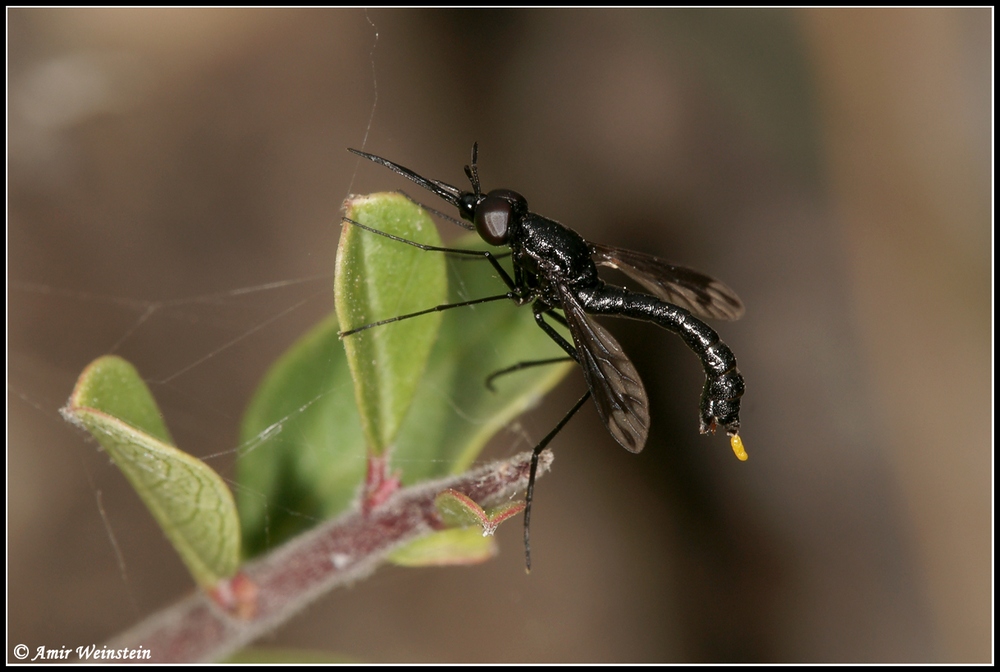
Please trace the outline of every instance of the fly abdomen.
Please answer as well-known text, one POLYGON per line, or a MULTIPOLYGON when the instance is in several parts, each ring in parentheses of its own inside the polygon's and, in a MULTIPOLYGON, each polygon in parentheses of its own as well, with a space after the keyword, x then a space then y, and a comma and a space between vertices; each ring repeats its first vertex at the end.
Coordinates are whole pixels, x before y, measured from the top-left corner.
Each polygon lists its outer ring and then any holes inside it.
POLYGON ((594 314, 607 314, 651 321, 679 335, 701 360, 706 377, 700 405, 700 432, 705 433, 715 430, 717 426, 723 427, 729 435, 737 434, 739 427, 740 400, 745 390, 744 380, 737 367, 735 355, 712 328, 686 310, 649 295, 634 292, 610 285, 603 284, 596 287, 578 290, 578 296, 585 311, 594 314))
MULTIPOLYGON (((702 357, 703 363, 707 371, 711 371, 720 375, 736 369, 737 365, 735 356, 731 349, 716 336, 716 341, 705 349, 705 353, 702 357)), ((711 331, 715 332, 702 323, 702 327, 708 328, 711 331)))
POLYGON ((740 424, 739 417, 741 398, 745 390, 744 379, 736 367, 717 377, 708 376, 702 396, 700 407, 700 430, 702 434, 714 431, 717 425, 723 427, 730 436, 734 435, 738 432, 740 424))

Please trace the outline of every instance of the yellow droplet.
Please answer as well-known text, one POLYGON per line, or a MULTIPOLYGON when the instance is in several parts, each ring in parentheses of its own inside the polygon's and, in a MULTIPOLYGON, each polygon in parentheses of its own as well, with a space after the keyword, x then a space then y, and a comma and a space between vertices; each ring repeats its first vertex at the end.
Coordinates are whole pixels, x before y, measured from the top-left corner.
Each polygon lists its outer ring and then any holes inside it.
POLYGON ((744 448, 743 443, 738 434, 733 434, 730 438, 732 448, 737 458, 741 461, 747 461, 748 456, 744 448))

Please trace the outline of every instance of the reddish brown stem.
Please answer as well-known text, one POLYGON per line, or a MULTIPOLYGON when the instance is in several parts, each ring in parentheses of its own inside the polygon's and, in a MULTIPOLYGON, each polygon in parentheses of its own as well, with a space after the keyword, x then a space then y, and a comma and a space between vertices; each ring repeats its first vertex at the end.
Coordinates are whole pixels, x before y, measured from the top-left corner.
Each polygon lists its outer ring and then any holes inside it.
MULTIPOLYGON (((438 523, 433 498, 448 488, 464 493, 482 506, 495 505, 523 490, 527 482, 531 453, 523 453, 507 461, 493 463, 454 477, 399 490, 381 505, 365 514, 355 510, 302 535, 264 556, 243 566, 236 576, 216 588, 211 595, 201 592, 191 595, 108 642, 107 649, 147 649, 151 655, 149 662, 210 662, 222 659, 279 625, 330 589, 356 580, 374 571, 390 551, 434 530, 438 523)), ((539 475, 550 466, 552 455, 546 451, 539 463, 539 475)))

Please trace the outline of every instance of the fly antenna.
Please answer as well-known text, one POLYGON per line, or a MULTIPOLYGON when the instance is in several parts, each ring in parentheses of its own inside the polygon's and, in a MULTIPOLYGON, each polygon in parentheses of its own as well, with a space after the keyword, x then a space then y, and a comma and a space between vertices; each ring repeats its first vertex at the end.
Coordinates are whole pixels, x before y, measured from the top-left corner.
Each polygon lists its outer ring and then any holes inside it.
POLYGON ((472 153, 472 157, 471 166, 467 165, 465 167, 465 171, 473 187, 474 195, 476 198, 477 203, 481 196, 481 188, 479 179, 477 166, 478 152, 478 142, 474 142, 472 153))

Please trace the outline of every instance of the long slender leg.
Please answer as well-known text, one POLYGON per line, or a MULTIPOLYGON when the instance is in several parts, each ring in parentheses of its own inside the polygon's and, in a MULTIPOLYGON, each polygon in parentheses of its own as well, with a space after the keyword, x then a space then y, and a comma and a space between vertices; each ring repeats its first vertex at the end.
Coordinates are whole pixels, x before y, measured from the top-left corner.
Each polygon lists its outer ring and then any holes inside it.
MULTIPOLYGON (((509 257, 513 254, 509 252, 497 253, 491 253, 494 258, 499 260, 505 258, 509 257)), ((476 261, 481 260, 474 257, 470 259, 466 257, 460 257, 457 261, 476 261)))
POLYGON ((359 332, 375 327, 435 312, 505 299, 518 300, 512 291, 508 293, 472 300, 448 304, 444 304, 423 310, 408 314, 394 317, 371 323, 345 331, 339 332, 338 336, 342 339, 359 332))
POLYGON ((384 232, 345 217, 341 220, 371 233, 385 237, 398 242, 404 243, 425 251, 433 251, 456 255, 485 259, 489 261, 511 291, 515 293, 520 300, 523 293, 516 282, 507 272, 491 252, 479 250, 469 250, 426 245, 384 232))
MULTIPOLYGON (((495 391, 493 381, 500 376, 529 367, 544 365, 566 361, 576 361, 575 350, 567 357, 551 358, 540 360, 534 360, 521 362, 501 370, 492 373, 486 378, 485 385, 491 391, 495 391)), ((551 328, 542 318, 542 314, 547 315, 565 325, 567 324, 565 318, 557 313, 552 309, 543 309, 544 304, 539 304, 535 312, 535 318, 541 328, 551 337, 554 332, 551 328)), ((553 339, 565 349, 568 345, 565 341, 561 342, 557 337, 553 339)))
POLYGON ((558 322, 564 326, 568 327, 568 323, 565 317, 561 315, 553 310, 548 310, 545 314, 554 319, 558 322))
POLYGON ((529 477, 526 493, 526 499, 524 525, 524 537, 526 564, 526 569, 529 573, 531 568, 530 543, 530 520, 534 486, 538 460, 540 454, 549 443, 579 410, 591 395, 589 388, 588 390, 553 429, 542 440, 533 450, 530 466, 529 477))
POLYGON ((477 260, 484 259, 490 262, 510 291, 504 294, 466 301, 440 305, 420 311, 375 322, 341 332, 337 335, 342 339, 353 334, 378 326, 448 309, 473 305, 504 299, 509 299, 520 305, 525 302, 524 291, 499 263, 496 256, 488 251, 469 250, 427 245, 378 230, 345 217, 341 220, 363 230, 389 239, 415 247, 421 250, 439 252, 477 260))
POLYGON ((524 361, 500 370, 494 372, 487 377, 485 383, 486 387, 491 391, 495 391, 493 383, 496 378, 513 372, 532 367, 568 361, 575 361, 572 357, 567 356, 540 360, 524 361))
POLYGON ((544 315, 549 314, 565 324, 565 320, 553 312, 550 308, 540 301, 536 301, 532 306, 536 323, 543 331, 573 359, 579 363, 579 356, 574 346, 569 343, 550 325, 544 319, 544 315))

